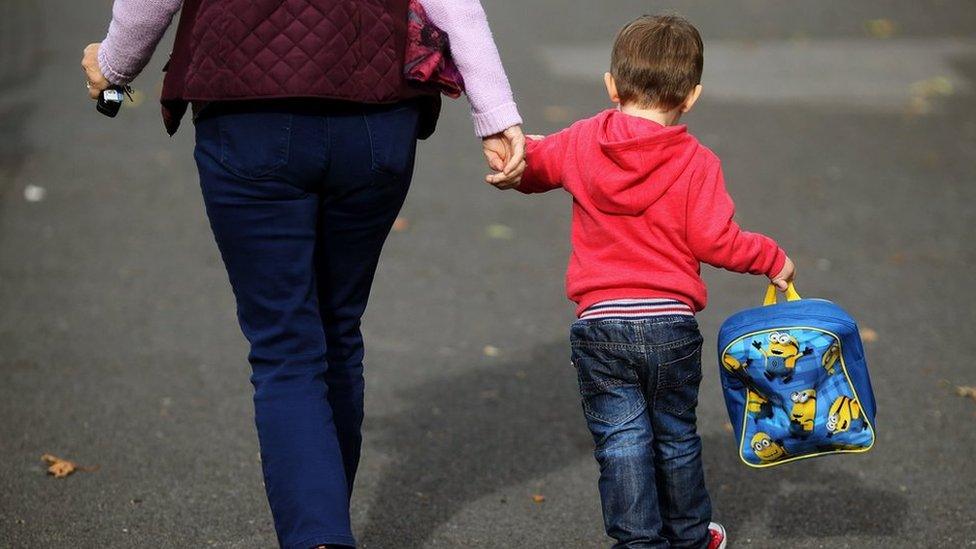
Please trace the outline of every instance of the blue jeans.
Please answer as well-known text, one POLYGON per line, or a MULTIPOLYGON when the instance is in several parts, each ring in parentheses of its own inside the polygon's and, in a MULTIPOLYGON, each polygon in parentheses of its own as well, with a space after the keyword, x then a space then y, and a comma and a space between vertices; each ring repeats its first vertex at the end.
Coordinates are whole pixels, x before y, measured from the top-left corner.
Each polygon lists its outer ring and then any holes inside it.
POLYGON ((577 370, 584 413, 595 444, 594 455, 600 466, 599 488, 607 534, 616 540, 615 548, 701 548, 707 546, 711 506, 705 486, 701 455, 701 442, 696 430, 696 409, 701 372, 702 337, 695 319, 689 316, 662 316, 635 320, 578 320, 571 328, 572 360, 577 370))
POLYGON ((266 490, 281 547, 303 549, 322 544, 354 546, 349 513, 349 501, 360 456, 364 390, 363 369, 364 347, 360 327, 382 246, 405 199, 413 169, 419 112, 413 103, 373 106, 301 101, 214 104, 205 108, 196 122, 196 158, 208 217, 236 298, 239 322, 250 348, 256 422, 266 490))

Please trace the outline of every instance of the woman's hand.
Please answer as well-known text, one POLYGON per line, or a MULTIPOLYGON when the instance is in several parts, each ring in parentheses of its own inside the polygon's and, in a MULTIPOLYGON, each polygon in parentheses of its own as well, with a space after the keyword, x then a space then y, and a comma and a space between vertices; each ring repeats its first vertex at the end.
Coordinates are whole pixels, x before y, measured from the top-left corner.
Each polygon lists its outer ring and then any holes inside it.
POLYGON ((111 84, 104 76, 101 71, 98 59, 98 52, 102 43, 94 43, 89 45, 85 48, 81 64, 87 78, 87 85, 91 99, 97 100, 102 91, 108 88, 111 84))
POLYGON ((516 125, 508 128, 502 132, 483 138, 483 152, 490 168, 496 172, 486 176, 486 181, 499 189, 510 189, 518 186, 521 176, 525 169, 525 137, 520 126, 516 125))

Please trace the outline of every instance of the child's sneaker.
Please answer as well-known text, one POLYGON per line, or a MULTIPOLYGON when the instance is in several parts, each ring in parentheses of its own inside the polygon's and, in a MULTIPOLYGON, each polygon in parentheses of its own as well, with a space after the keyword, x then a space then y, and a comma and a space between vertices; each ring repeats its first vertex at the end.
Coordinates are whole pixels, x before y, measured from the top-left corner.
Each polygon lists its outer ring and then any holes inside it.
POLYGON ((708 549, 725 549, 727 545, 726 531, 722 525, 718 523, 712 522, 709 525, 709 538, 708 549))

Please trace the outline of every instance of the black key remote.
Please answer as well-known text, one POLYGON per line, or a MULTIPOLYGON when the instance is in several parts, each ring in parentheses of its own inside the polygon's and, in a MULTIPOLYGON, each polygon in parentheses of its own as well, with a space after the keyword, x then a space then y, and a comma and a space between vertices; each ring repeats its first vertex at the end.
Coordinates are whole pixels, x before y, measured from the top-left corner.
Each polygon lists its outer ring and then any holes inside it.
POLYGON ((127 86, 112 85, 101 92, 99 96, 96 108, 99 113, 112 118, 116 117, 129 90, 127 86))

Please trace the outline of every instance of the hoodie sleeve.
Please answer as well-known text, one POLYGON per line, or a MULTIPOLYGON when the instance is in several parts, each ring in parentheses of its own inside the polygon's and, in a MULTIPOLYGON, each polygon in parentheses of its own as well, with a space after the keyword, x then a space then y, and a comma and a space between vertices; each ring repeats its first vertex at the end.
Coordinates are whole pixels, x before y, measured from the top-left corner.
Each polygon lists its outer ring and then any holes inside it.
POLYGON ((523 174, 518 190, 526 194, 546 192, 562 186, 563 169, 570 139, 575 127, 571 127, 540 139, 527 139, 526 148, 526 168, 523 174))
POLYGON ((482 137, 494 134, 522 122, 482 5, 480 0, 420 0, 421 4, 434 24, 448 34, 451 54, 464 80, 467 96, 471 105, 471 113, 477 135, 482 137))
POLYGON ((102 42, 97 55, 101 71, 107 80, 114 84, 128 84, 143 70, 173 19, 182 6, 182 0, 115 0, 113 7, 113 17, 106 36, 102 42))
POLYGON ((704 177, 698 186, 693 184, 689 190, 686 233, 689 246, 696 258, 711 265, 739 273, 761 274, 772 278, 782 270, 786 255, 773 239, 767 236, 742 230, 734 220, 735 209, 734 204, 726 189, 720 164, 717 159, 706 164, 704 177))

